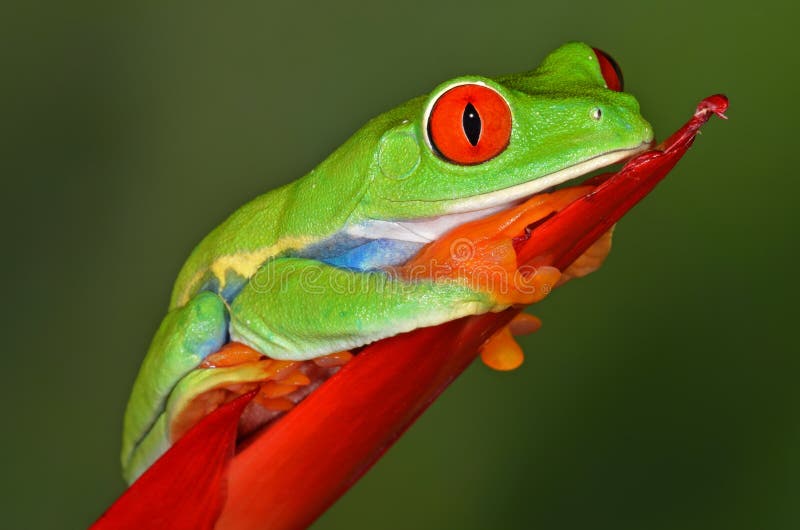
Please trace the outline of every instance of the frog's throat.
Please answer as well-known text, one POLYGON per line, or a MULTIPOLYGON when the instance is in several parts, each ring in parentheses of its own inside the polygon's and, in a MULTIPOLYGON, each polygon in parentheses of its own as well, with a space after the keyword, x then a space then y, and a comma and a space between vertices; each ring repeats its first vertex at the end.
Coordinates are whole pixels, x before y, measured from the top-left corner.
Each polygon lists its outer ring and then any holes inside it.
POLYGON ((595 157, 553 173, 517 185, 487 193, 453 201, 445 207, 443 214, 426 218, 406 220, 388 220, 370 219, 346 227, 345 231, 351 238, 376 239, 384 239, 425 244, 437 239, 455 227, 470 221, 482 218, 513 206, 526 199, 549 188, 582 176, 596 170, 628 159, 649 148, 653 142, 644 142, 637 147, 617 150, 595 157))

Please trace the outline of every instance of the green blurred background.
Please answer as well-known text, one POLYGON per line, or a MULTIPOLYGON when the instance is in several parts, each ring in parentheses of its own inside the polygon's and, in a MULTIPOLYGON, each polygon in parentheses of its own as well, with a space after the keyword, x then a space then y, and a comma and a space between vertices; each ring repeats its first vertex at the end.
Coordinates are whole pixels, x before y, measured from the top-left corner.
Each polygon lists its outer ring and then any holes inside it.
POLYGON ((31 2, 2 8, 2 134, 5 306, 3 463, 0 526, 11 529, 84 528, 123 490, 117 459, 122 410, 139 362, 167 303, 172 280, 193 245, 237 206, 268 189, 303 175, 370 118, 458 73, 498 74, 532 68, 549 51, 567 40, 583 40, 609 51, 624 69, 627 85, 662 138, 686 120, 701 97, 721 91, 731 96, 730 121, 715 120, 666 182, 619 225, 614 250, 602 271, 560 290, 534 310, 546 325, 525 343, 528 361, 515 373, 496 374, 477 364, 458 380, 368 475, 319 520, 315 528, 760 529, 800 529, 800 391, 796 342, 798 237, 796 146, 798 66, 794 9, 786 2, 732 3, 485 2, 353 4, 184 3, 158 6, 31 2))

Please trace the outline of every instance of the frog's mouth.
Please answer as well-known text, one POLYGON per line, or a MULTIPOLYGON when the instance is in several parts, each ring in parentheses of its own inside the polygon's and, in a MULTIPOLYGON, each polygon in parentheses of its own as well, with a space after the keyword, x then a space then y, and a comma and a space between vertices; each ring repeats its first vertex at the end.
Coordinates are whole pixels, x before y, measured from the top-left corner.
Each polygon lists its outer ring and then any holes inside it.
POLYGON ((624 162, 645 151, 651 147, 653 142, 649 141, 632 148, 616 150, 587 160, 547 175, 510 187, 460 200, 447 208, 447 214, 452 214, 483 211, 489 209, 498 208, 502 209, 531 197, 536 194, 544 192, 553 187, 579 178, 592 172, 615 164, 624 162))
POLYGON ((483 218, 514 206, 537 194, 545 192, 561 184, 576 180, 593 172, 628 160, 652 147, 653 141, 648 141, 632 148, 622 149, 603 154, 547 175, 520 184, 467 198, 448 201, 444 214, 420 219, 390 221, 375 219, 371 219, 349 227, 347 231, 349 236, 367 239, 379 239, 424 245, 438 239, 455 227, 471 221, 483 218))

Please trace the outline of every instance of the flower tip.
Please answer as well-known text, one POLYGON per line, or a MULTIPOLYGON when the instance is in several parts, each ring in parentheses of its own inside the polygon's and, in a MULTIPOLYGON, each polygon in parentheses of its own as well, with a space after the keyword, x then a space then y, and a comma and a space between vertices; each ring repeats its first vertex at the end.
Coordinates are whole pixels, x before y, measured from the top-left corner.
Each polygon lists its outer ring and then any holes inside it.
POLYGON ((728 119, 724 113, 727 109, 729 105, 729 101, 726 95, 722 94, 715 94, 704 99, 699 103, 696 109, 695 116, 700 117, 704 116, 709 113, 715 114, 722 119, 728 119))

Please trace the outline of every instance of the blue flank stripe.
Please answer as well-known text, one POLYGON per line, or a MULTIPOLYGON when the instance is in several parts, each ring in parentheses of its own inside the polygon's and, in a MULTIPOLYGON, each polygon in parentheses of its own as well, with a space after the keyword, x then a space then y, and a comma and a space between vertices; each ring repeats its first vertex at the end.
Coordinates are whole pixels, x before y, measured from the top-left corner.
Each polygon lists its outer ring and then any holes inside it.
POLYGON ((360 271, 375 270, 383 267, 402 264, 415 254, 424 245, 420 243, 385 239, 377 239, 366 242, 339 255, 321 258, 321 261, 337 267, 360 271))

